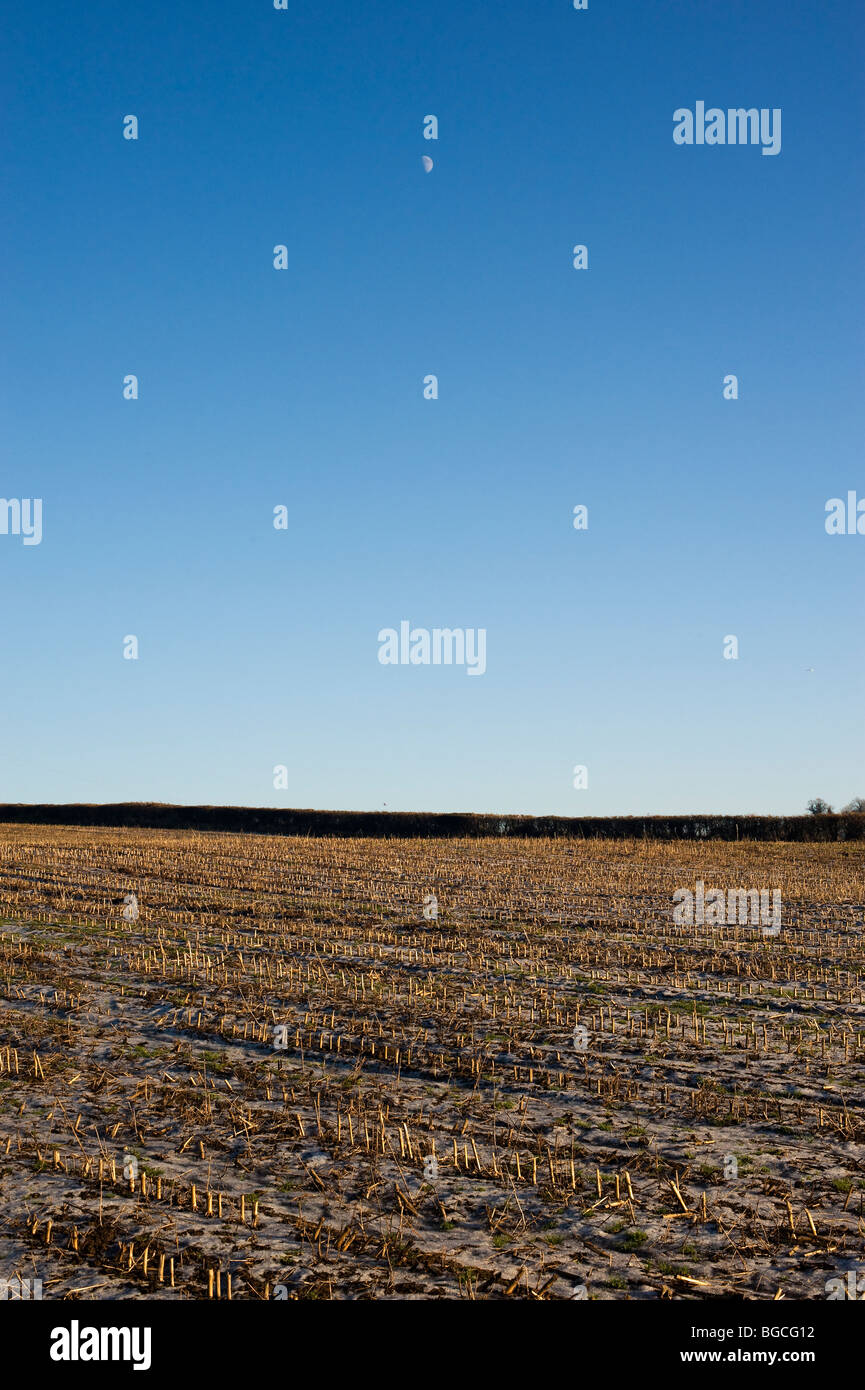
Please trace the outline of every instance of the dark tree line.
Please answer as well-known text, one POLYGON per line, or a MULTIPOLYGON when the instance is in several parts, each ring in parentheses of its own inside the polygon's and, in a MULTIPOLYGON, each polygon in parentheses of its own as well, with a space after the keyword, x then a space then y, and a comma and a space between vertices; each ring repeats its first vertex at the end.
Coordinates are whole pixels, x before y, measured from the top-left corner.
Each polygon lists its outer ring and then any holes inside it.
POLYGON ((443 814, 375 811, 363 812, 217 806, 185 806, 157 803, 120 803, 116 804, 27 805, 21 804, 0 805, 0 823, 27 823, 47 825, 207 830, 224 832, 351 837, 420 838, 497 837, 538 838, 542 837, 679 840, 738 839, 797 841, 865 840, 865 816, 862 809, 834 813, 827 807, 818 813, 784 816, 694 814, 662 816, 565 817, 462 813, 443 814))

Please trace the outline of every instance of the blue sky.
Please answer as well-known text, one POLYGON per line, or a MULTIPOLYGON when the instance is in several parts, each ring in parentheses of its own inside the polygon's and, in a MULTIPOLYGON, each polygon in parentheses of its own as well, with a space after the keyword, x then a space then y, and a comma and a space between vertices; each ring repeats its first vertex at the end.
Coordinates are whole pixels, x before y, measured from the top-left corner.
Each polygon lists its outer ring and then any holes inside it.
POLYGON ((26 7, 6 18, 1 495, 44 499, 42 544, 0 534, 4 661, 0 716, 3 801, 143 800, 297 806, 581 814, 799 811, 816 794, 838 805, 864 791, 863 537, 825 534, 826 500, 865 489, 863 461, 862 83, 865 19, 850 3, 667 3, 439 0, 435 5, 288 2, 113 4, 26 7), (673 111, 696 104, 782 109, 782 151, 673 144, 673 111), (406 619, 415 626, 486 629, 487 669, 379 664, 377 633, 406 619), (588 246, 589 270, 572 268, 574 244, 588 246), (126 374, 139 376, 139 400, 122 399, 126 374), (139 117, 139 140, 123 139, 124 115, 139 117), (439 140, 422 139, 425 115, 438 116, 439 140), (725 635, 739 637, 739 660, 723 660, 725 635), (288 246, 289 270, 273 269, 274 245, 288 246), (739 400, 722 399, 726 374, 738 376, 739 400), (571 525, 577 503, 589 506, 588 531, 571 525), (125 635, 139 637, 139 660, 123 659, 125 635), (439 399, 423 399, 426 374, 439 377, 439 399), (573 789, 574 765, 588 767, 588 788, 573 789), (275 505, 288 507, 288 529, 273 529, 275 505), (287 788, 273 789, 274 766, 288 768, 287 788))

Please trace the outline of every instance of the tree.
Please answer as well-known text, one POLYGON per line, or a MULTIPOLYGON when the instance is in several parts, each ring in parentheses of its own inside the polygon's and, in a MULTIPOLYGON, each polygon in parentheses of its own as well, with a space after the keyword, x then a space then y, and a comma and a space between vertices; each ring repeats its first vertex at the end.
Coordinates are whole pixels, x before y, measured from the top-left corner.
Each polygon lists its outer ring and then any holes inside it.
POLYGON ((832 807, 826 801, 821 798, 816 798, 808 802, 807 810, 814 815, 819 815, 832 813, 832 807))
POLYGON ((842 808, 844 813, 861 813, 865 812, 865 797, 854 797, 849 803, 842 808))

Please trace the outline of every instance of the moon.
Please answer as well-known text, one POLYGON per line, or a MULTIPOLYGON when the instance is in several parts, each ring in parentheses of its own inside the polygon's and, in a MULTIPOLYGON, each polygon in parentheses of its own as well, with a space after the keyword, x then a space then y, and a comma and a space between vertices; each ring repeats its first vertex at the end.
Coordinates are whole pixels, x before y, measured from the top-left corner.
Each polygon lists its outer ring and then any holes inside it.
POLYGON ((425 172, 429 173, 433 167, 433 160, 429 156, 425 155, 422 158, 422 162, 425 172))

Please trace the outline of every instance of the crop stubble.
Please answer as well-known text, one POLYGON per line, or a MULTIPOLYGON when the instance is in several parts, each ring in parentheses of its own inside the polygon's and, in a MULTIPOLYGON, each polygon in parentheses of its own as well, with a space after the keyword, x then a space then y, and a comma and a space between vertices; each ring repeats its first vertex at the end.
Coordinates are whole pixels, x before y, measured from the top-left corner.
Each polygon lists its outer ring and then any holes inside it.
POLYGON ((358 840, 8 825, 0 831, 0 1278, 42 1278, 45 1298, 574 1298, 826 1298, 826 1280, 863 1266, 863 1088, 865 1045, 862 846, 847 844, 536 840, 358 840), (782 932, 765 937, 756 926, 692 926, 672 922, 672 892, 702 879, 712 886, 781 889, 782 932), (139 920, 123 921, 122 897, 138 894, 139 920), (438 898, 438 920, 421 915, 428 894, 438 898), (274 1026, 285 1024, 288 1047, 274 1049, 274 1026), (577 1024, 588 1030, 586 1051, 574 1045, 577 1024))

